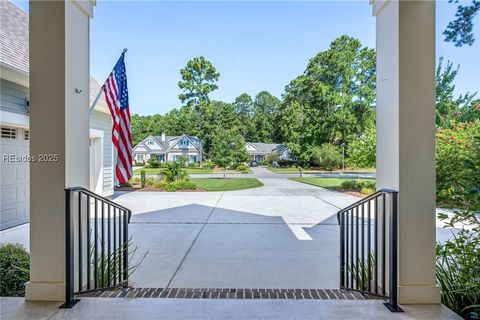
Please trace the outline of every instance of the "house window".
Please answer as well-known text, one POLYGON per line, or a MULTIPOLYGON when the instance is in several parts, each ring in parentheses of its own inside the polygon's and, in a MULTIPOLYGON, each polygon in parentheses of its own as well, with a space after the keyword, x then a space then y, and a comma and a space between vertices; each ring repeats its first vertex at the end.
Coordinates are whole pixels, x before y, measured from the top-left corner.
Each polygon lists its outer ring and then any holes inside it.
POLYGON ((143 162, 144 160, 144 155, 143 154, 141 155, 137 155, 137 161, 139 162, 143 162))
POLYGON ((196 163, 197 161, 197 156, 195 155, 190 155, 189 158, 189 162, 192 163, 196 163))
POLYGON ((153 140, 148 140, 147 143, 147 145, 154 145, 154 144, 153 140))
POLYGON ((189 143, 187 139, 182 139, 180 142, 180 147, 184 148, 188 148, 189 143))
POLYGON ((24 140, 29 140, 29 130, 24 130, 24 140))
POLYGON ((16 139, 16 134, 17 130, 18 129, 14 128, 1 127, 1 136, 2 138, 11 139, 16 139))

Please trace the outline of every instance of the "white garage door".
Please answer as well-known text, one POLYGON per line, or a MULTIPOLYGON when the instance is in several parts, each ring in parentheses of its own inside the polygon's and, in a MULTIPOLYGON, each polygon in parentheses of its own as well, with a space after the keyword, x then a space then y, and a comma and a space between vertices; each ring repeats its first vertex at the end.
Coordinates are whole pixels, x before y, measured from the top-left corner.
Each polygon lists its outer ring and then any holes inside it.
POLYGON ((16 155, 25 158, 29 153, 29 133, 27 129, 1 126, 1 192, 0 215, 0 231, 29 221, 29 163, 24 159, 12 158, 16 155))

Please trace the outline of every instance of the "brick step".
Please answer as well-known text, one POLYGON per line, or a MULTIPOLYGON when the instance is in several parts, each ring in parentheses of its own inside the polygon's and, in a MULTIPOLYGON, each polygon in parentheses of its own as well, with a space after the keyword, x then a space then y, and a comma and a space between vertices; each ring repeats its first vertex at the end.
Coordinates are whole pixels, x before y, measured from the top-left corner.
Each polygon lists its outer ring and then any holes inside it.
POLYGON ((321 300, 360 300, 381 299, 381 298, 352 291, 336 289, 265 289, 227 288, 136 288, 129 287, 125 288, 118 288, 80 294, 77 297, 98 297, 121 298, 181 298, 204 299, 299 299, 304 300, 308 299, 321 300))

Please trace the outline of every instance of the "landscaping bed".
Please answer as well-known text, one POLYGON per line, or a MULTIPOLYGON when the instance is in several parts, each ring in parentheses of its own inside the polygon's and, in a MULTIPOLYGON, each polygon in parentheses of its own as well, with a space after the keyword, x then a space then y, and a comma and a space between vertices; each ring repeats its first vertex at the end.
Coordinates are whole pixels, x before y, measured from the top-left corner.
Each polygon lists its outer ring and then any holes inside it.
POLYGON ((375 192, 375 179, 358 179, 336 178, 326 178, 308 177, 303 178, 288 178, 291 180, 312 185, 341 192, 363 197, 371 194, 375 192))
POLYGON ((118 191, 143 191, 176 192, 191 192, 214 191, 230 191, 254 188, 263 186, 263 183, 254 178, 202 178, 187 180, 182 180, 168 183, 159 179, 148 178, 143 188, 138 178, 137 179, 133 178, 129 184, 115 189, 118 191))

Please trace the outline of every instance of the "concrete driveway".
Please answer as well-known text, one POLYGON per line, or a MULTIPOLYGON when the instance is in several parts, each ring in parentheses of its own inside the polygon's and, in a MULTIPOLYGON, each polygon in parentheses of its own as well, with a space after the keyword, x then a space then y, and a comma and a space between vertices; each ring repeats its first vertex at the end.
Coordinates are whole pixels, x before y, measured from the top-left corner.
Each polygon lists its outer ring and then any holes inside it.
POLYGON ((284 175, 274 174, 264 168, 254 168, 254 176, 264 183, 263 187, 253 189, 225 192, 188 192, 175 193, 153 192, 136 192, 122 194, 114 200, 132 209, 133 215, 130 226, 130 232, 137 247, 135 262, 148 252, 131 279, 138 287, 237 288, 338 288, 339 242, 338 227, 335 214, 340 208, 355 202, 359 198, 288 180, 284 175))
MULTIPOLYGON (((270 288, 289 289, 338 288, 339 230, 335 214, 339 209, 357 201, 356 197, 292 181, 285 174, 275 174, 263 168, 254 168, 253 176, 265 183, 263 187, 253 189, 225 192, 137 192, 116 194, 115 201, 132 209, 133 213, 130 226, 130 233, 137 250, 133 261, 134 265, 147 253, 143 261, 130 278, 138 287, 231 288, 270 288)), ((29 225, 26 224, 0 232, 0 243, 20 243, 29 249, 29 225)), ((452 237, 452 229, 443 229, 443 223, 437 221, 437 240, 441 242, 452 237)), ((234 175, 241 178, 246 175, 234 175)))

